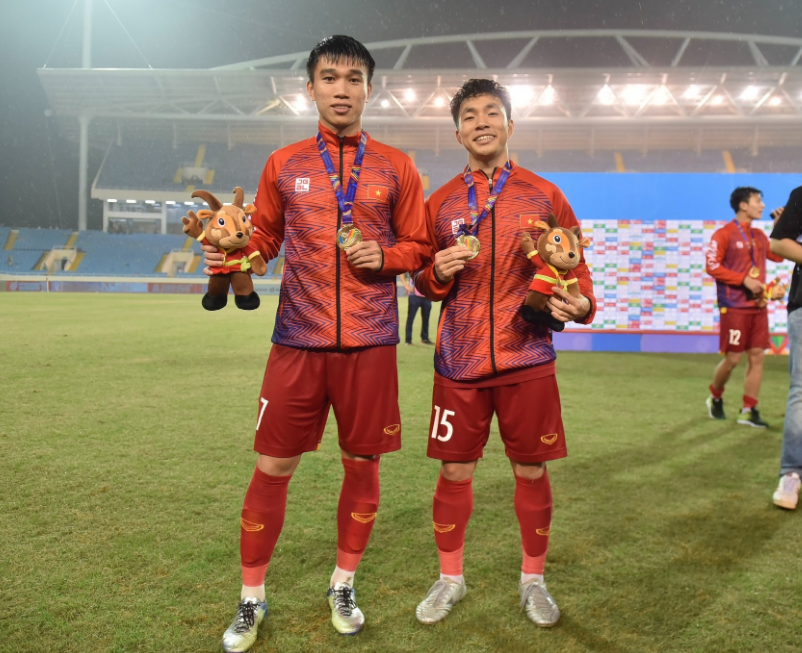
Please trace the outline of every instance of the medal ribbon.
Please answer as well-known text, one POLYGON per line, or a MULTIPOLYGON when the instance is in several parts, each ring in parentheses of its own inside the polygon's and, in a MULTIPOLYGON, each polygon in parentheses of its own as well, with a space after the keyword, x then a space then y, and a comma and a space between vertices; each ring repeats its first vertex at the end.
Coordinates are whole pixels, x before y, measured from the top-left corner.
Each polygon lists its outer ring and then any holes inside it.
POLYGON ((468 188, 468 200, 471 218, 471 224, 460 224, 458 235, 467 235, 471 234, 476 235, 479 225, 487 216, 495 204, 512 171, 512 163, 508 160, 493 187, 488 198, 481 216, 478 211, 477 197, 474 179, 469 164, 466 168, 463 175, 464 181, 468 188))
MULTIPOLYGON (((755 258, 754 249, 754 239, 747 239, 746 234, 741 225, 737 220, 733 220, 740 232, 744 241, 747 245, 753 265, 753 268, 758 268, 757 263, 755 258)), ((751 233, 751 226, 750 231, 751 233)))
POLYGON ((346 195, 344 196, 338 173, 334 165, 322 136, 319 131, 316 138, 319 152, 325 166, 341 211, 343 225, 349 225, 353 222, 351 213, 357 189, 361 168, 366 148, 367 140, 367 133, 362 130, 358 149, 353 164, 346 195))

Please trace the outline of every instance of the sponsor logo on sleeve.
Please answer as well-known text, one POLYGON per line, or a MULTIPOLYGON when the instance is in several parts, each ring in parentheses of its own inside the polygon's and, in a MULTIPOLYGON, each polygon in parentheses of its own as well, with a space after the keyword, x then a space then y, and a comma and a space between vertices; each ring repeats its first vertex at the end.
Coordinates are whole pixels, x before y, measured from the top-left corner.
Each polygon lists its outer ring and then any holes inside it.
POLYGON ((309 192, 310 188, 310 178, 297 178, 295 182, 295 193, 302 192, 309 192))

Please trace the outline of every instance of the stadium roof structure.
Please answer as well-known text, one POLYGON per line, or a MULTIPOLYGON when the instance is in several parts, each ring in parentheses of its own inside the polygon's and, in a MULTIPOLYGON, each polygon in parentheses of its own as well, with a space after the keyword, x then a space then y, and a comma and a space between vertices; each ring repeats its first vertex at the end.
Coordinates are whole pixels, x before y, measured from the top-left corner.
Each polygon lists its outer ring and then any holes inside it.
MULTIPOLYGON (((802 146, 802 39, 725 33, 606 29, 566 31, 529 31, 418 38, 366 44, 378 61, 365 122, 367 128, 388 144, 409 148, 457 147, 448 107, 449 99, 468 77, 491 76, 511 90, 518 148, 580 150, 716 149, 802 146)), ((203 142, 284 144, 306 136, 316 116, 305 92, 307 51, 204 70, 99 69, 39 69, 39 77, 64 135, 78 139, 80 121, 90 122, 89 143, 102 148, 127 138, 203 142)))

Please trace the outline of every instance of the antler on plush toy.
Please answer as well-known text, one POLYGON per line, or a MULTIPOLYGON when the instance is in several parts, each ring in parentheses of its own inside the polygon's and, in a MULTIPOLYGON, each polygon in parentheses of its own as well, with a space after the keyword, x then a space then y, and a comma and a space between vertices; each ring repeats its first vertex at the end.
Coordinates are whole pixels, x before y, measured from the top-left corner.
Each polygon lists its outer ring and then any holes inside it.
POLYGON ((206 310, 219 310, 226 306, 229 288, 233 288, 237 307, 244 310, 253 310, 259 307, 260 299, 253 286, 251 271, 262 277, 267 271, 266 262, 258 251, 249 244, 254 230, 250 217, 257 209, 251 204, 243 206, 244 192, 240 186, 233 190, 235 196, 233 204, 223 206, 211 192, 202 189, 194 191, 191 196, 205 200, 210 210, 202 209, 196 215, 192 210, 182 219, 184 233, 200 241, 214 246, 226 256, 222 266, 212 268, 207 292, 201 303, 206 310))
POLYGON ((533 228, 544 231, 539 237, 536 245, 528 232, 522 232, 521 245, 528 258, 537 269, 520 312, 523 319, 533 324, 546 325, 554 331, 563 331, 565 324, 554 318, 547 309, 548 300, 553 294, 552 287, 557 286, 568 292, 575 297, 580 296, 577 279, 573 271, 581 259, 581 248, 590 246, 590 239, 582 238, 579 226, 565 228, 560 226, 554 213, 548 215, 548 222, 536 221, 533 228))

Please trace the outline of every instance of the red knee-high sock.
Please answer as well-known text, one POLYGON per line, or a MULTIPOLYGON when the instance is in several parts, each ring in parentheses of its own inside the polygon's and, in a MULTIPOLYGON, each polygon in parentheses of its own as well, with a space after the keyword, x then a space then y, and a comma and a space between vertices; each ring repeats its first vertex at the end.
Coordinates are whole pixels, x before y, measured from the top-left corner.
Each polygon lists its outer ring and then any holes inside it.
POLYGON ((342 462, 345 472, 338 506, 337 519, 338 526, 337 565, 340 569, 353 572, 357 567, 365 550, 376 518, 380 495, 379 470, 380 456, 373 459, 354 460, 343 458, 342 462))
POLYGON ((243 584, 250 587, 255 587, 263 584, 268 565, 284 523, 288 486, 291 476, 271 476, 256 468, 245 496, 241 517, 241 536, 240 547, 243 584))
POLYGON ((529 574, 543 574, 548 545, 552 512, 552 495, 548 474, 544 471, 543 477, 533 480, 516 476, 516 485, 514 503, 516 514, 519 522, 522 539, 523 557, 522 572, 529 574))
POLYGON ((452 576, 459 576, 463 574, 463 552, 466 529, 473 510, 472 478, 460 481, 449 481, 441 474, 438 480, 434 496, 433 509, 434 535, 440 559, 441 574, 452 576))

